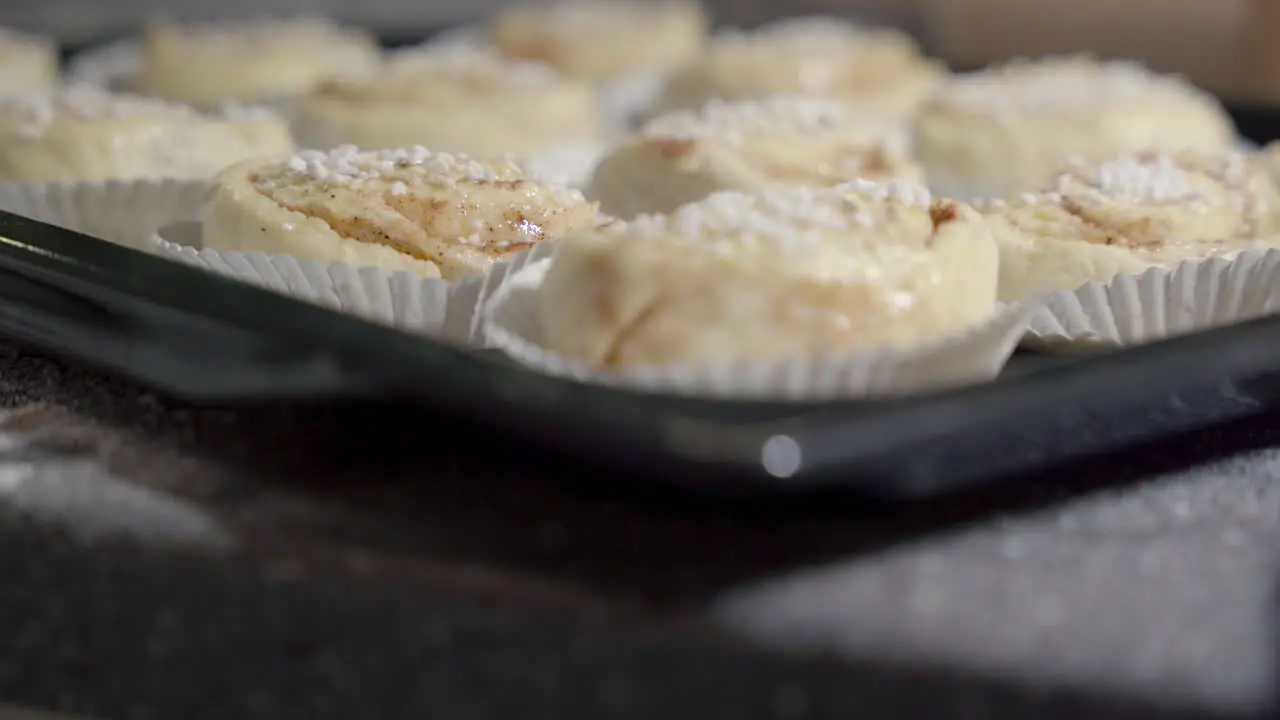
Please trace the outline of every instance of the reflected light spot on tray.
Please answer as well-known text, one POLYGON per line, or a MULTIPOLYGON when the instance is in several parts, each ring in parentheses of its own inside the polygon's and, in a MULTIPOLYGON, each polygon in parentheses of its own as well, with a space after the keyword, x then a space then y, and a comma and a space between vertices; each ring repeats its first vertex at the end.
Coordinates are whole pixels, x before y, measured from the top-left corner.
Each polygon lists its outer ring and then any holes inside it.
POLYGON ((802 461, 802 451, 797 442, 789 436, 781 435, 775 435, 765 442, 762 451, 761 460, 765 471, 777 478, 787 478, 795 474, 800 468, 802 461))

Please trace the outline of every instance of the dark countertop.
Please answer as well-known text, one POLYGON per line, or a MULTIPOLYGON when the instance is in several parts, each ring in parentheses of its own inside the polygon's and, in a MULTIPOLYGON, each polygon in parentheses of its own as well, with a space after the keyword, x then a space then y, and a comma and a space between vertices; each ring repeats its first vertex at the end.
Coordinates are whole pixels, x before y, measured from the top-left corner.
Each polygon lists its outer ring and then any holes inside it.
POLYGON ((975 672, 961 664, 840 660, 766 652, 709 627, 703 612, 721 593, 829 560, 876 556, 990 520, 1032 514, 1215 456, 1270 445, 1278 438, 1274 421, 1261 420, 1184 439, 1157 451, 1099 460, 963 498, 901 507, 874 506, 834 497, 777 503, 723 502, 609 486, 609 478, 574 476, 575 467, 449 420, 398 408, 195 409, 157 398, 134 386, 0 345, 0 396, 12 411, 0 418, 0 488, 8 502, 0 593, 0 636, 10 639, 0 665, 0 699, 110 719, 155 718, 662 717, 1151 717, 1170 699, 1152 695, 1124 700, 1105 688, 1072 687, 975 672))

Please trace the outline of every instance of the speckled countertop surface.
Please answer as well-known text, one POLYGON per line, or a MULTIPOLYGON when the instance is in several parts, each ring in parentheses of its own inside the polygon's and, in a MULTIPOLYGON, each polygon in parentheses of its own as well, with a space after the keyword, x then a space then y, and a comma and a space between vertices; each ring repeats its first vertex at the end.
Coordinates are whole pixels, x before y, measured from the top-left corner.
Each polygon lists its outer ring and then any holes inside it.
POLYGON ((0 498, 6 511, 0 555, 0 700, 104 718, 721 717, 1152 717, 1171 711, 1258 716, 1270 711, 1275 683, 1275 560, 1280 549, 1280 452, 1262 449, 1280 440, 1275 418, 1264 418, 1121 458, 1099 460, 961 499, 902 507, 870 506, 837 499, 726 504, 611 489, 608 477, 578 476, 571 467, 448 420, 393 408, 196 409, 158 399, 135 387, 0 345, 0 498))

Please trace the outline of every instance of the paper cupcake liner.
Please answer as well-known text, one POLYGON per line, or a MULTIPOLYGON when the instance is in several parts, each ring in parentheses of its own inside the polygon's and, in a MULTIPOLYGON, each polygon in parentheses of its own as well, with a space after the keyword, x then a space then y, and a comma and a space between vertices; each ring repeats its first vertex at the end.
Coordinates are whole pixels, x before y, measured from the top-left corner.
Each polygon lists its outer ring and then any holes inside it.
POLYGON ((1220 257, 1182 263, 1173 268, 1154 267, 1138 275, 1120 275, 1106 283, 1090 282, 1074 291, 1049 292, 1031 322, 1022 345, 1039 350, 1065 352, 1123 348, 1267 315, 1280 310, 1280 249, 1245 251, 1229 259, 1220 257))
POLYGON ((145 247, 154 228, 175 222, 199 218, 208 184, 202 181, 160 180, 139 180, 74 183, 0 183, 0 209, 137 249, 145 247))
MULTIPOLYGON (((161 228, 151 236, 148 249, 158 256, 347 314, 470 347, 484 347, 484 337, 480 307, 506 276, 507 263, 496 263, 486 274, 451 282, 373 267, 358 267, 342 262, 328 263, 260 252, 222 252, 201 247, 199 222, 184 222, 161 228)), ((536 251, 536 247, 516 257, 536 251)))
POLYGON ((140 69, 142 61, 141 47, 136 39, 125 39, 89 49, 72 57, 68 64, 66 79, 69 84, 88 84, 122 92, 134 92, 133 81, 140 69))
POLYGON ((588 184, 597 164, 606 151, 606 145, 600 142, 585 141, 576 143, 567 143, 538 154, 522 165, 529 172, 548 181, 582 189, 588 184))
POLYGON ((788 361, 687 366, 676 365, 644 367, 604 372, 542 348, 541 332, 533 298, 550 263, 551 245, 541 250, 516 259, 504 271, 508 279, 494 284, 482 306, 483 330, 488 344, 501 350, 521 364, 538 371, 575 380, 646 391, 724 399, 758 399, 800 401, 819 401, 915 393, 986 381, 995 377, 1007 362, 1037 307, 1033 302, 1002 307, 990 319, 978 327, 910 349, 834 352, 822 356, 788 361))

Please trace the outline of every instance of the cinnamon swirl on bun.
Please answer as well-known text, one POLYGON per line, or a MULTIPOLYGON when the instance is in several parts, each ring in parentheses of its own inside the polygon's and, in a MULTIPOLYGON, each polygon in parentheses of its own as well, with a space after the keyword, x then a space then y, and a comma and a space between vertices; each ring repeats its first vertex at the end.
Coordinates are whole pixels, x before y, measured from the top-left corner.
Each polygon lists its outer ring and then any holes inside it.
POLYGON ((1026 194, 1014 199, 989 203, 983 209, 1001 252, 1000 297, 1008 302, 1047 291, 1073 290, 1090 281, 1105 282, 1120 274, 1137 274, 1156 266, 1170 267, 1182 262, 1279 244, 1273 237, 1280 229, 1280 191, 1263 169, 1242 152, 1229 151, 1218 153, 1149 153, 1121 156, 1093 165, 1078 165, 1060 174, 1049 190, 1026 194))
POLYGON ((774 96, 764 100, 729 102, 713 101, 698 112, 677 111, 655 118, 602 159, 586 192, 610 214, 624 218, 643 213, 664 213, 722 190, 753 191, 798 186, 818 188, 835 186, 859 177, 876 181, 900 179, 922 184, 925 176, 905 155, 905 133, 900 127, 857 121, 842 102, 798 96, 774 96))
POLYGON ((596 227, 602 222, 595 205, 586 201, 580 192, 528 179, 515 164, 474 160, 464 156, 432 152, 422 147, 382 151, 361 151, 348 145, 328 152, 304 151, 286 159, 250 160, 230 167, 216 177, 203 218, 203 244, 218 250, 275 252, 305 259, 408 271, 429 277, 452 279, 484 271, 489 265, 534 244, 555 240, 567 233, 596 227))
POLYGON ((1233 123, 1218 100, 1176 77, 1158 75, 1133 62, 1099 62, 1083 57, 1060 57, 1034 61, 1020 61, 955 79, 921 108, 915 131, 915 150, 935 192, 972 197, 993 197, 1045 187, 1068 158, 1075 157, 1095 163, 1111 156, 1142 151, 1225 150, 1237 142, 1233 123))
POLYGON ((553 352, 598 367, 769 360, 819 354, 832 350, 910 347, 984 322, 996 309, 997 250, 982 218, 970 207, 947 200, 933 200, 924 188, 896 181, 887 184, 859 181, 846 186, 819 190, 796 188, 755 193, 720 192, 668 215, 649 215, 562 239, 536 297, 544 347, 553 352))

